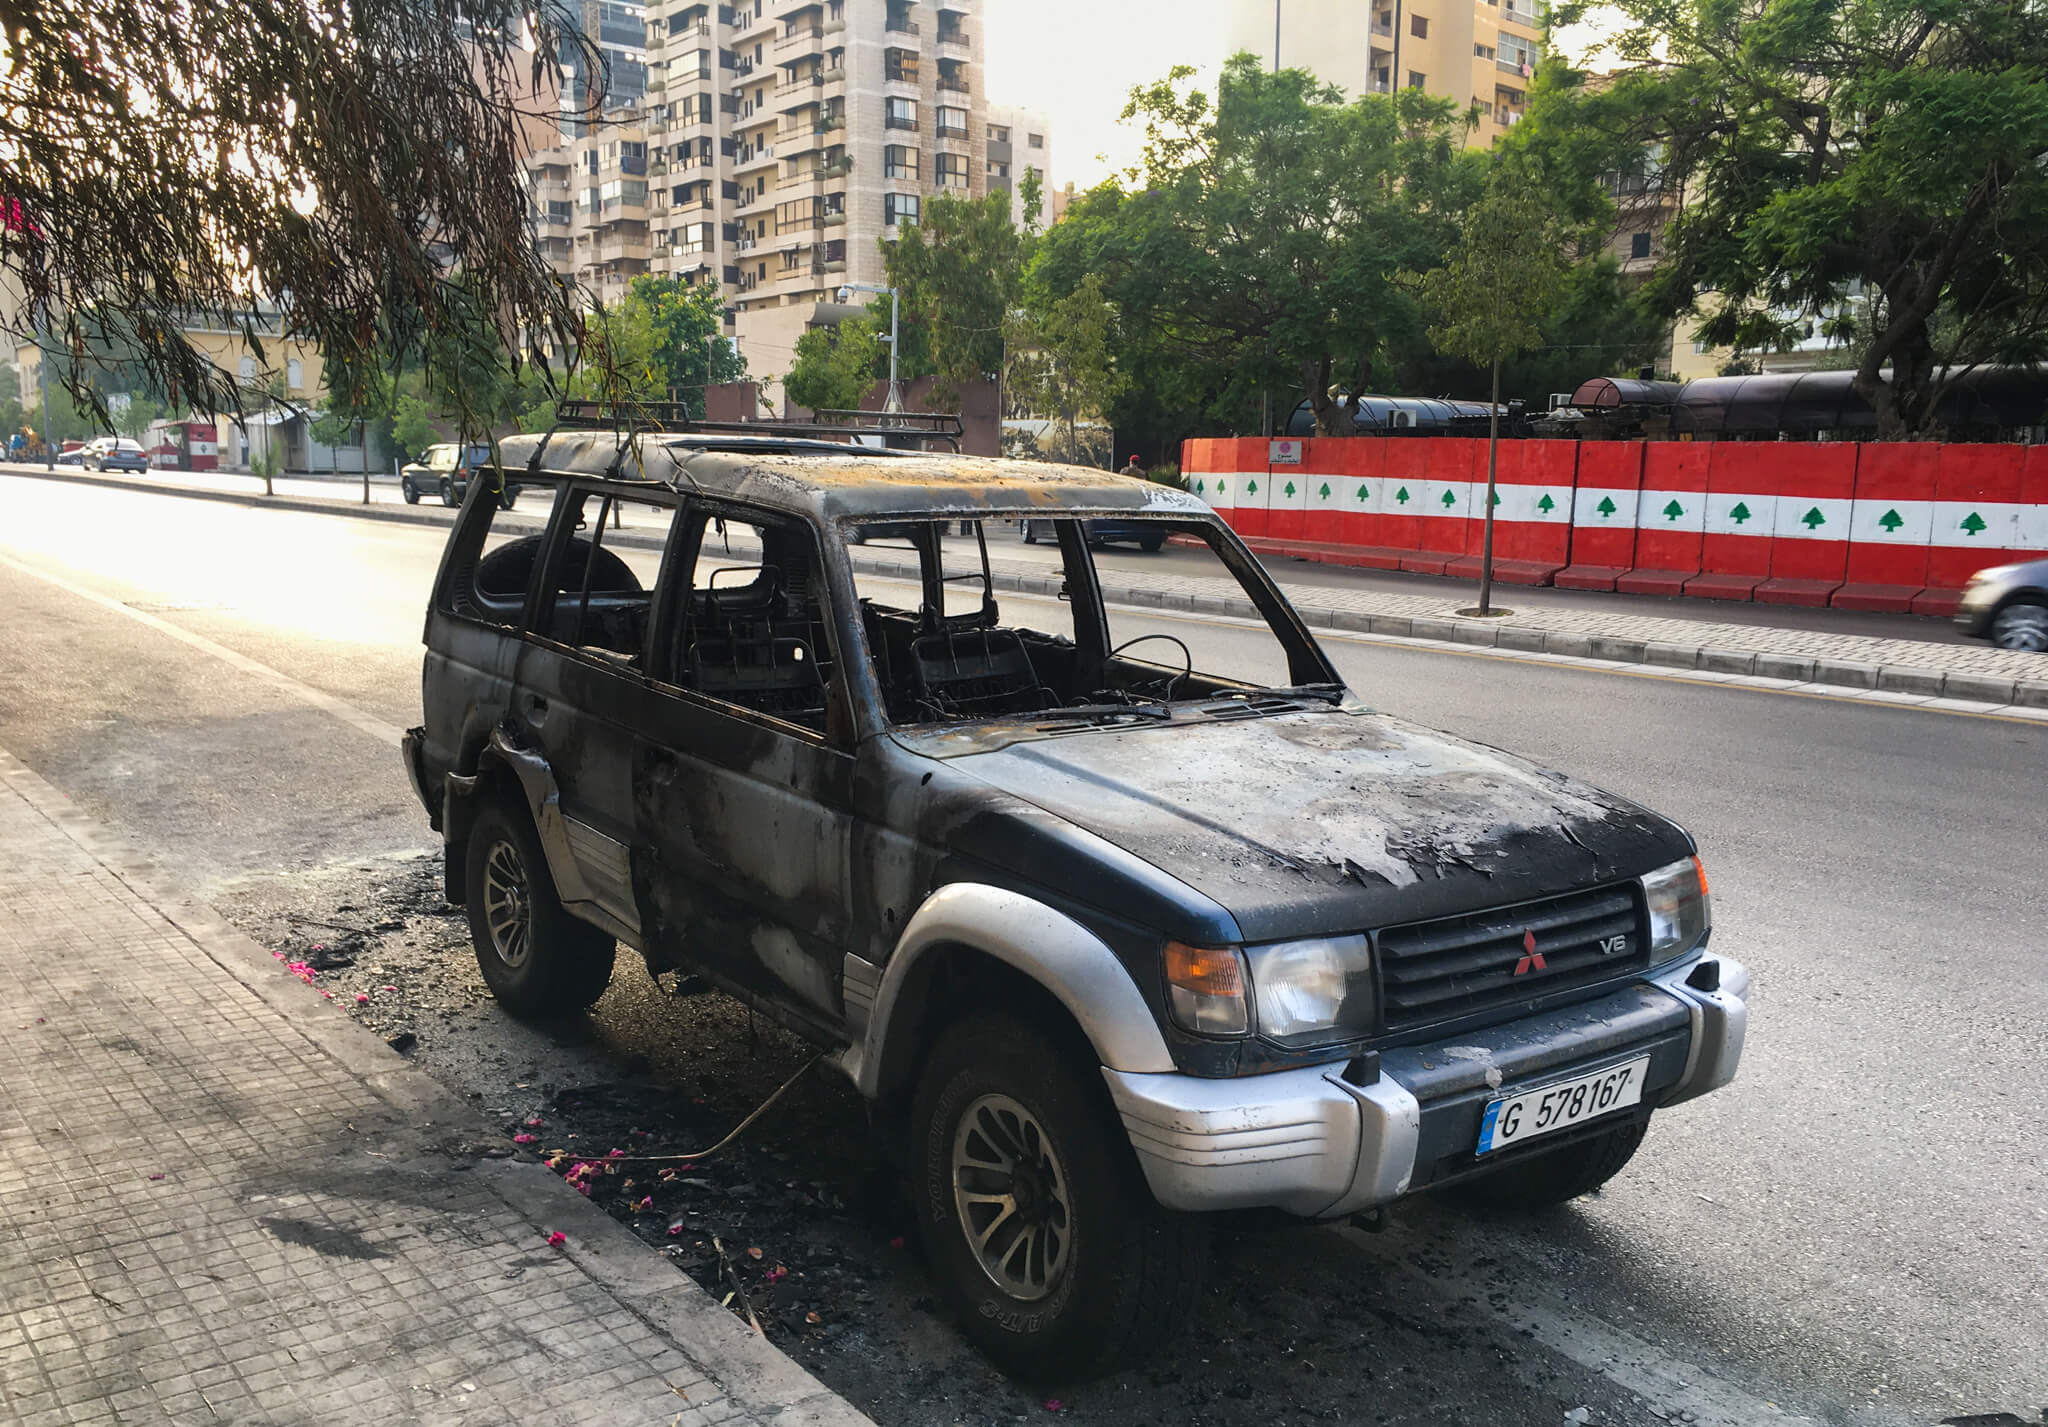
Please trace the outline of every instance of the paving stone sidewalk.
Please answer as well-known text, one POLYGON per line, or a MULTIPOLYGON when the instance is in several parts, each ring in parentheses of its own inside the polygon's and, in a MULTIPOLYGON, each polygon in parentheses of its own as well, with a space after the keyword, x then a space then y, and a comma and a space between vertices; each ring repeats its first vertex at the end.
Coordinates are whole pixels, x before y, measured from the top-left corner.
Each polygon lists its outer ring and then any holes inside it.
POLYGON ((0 1264, 0 1420, 21 1427, 93 1423, 498 1424, 553 1421, 658 1427, 767 1423, 868 1427, 867 1420, 711 1302, 694 1284, 538 1165, 499 1158, 504 1142, 438 1086, 207 912, 154 889, 154 873, 2 749, 0 756, 0 1264))
MULTIPOLYGON (((1289 581, 1284 560, 1267 565, 1311 627, 1397 638, 1437 640, 1510 651, 1552 654, 1882 691, 1917 697, 1944 697, 1995 706, 2048 707, 2048 656, 2000 650, 1983 643, 1957 644, 1590 608, 1516 608, 1516 587, 1502 587, 1499 601, 1516 612, 1508 619, 1463 619, 1455 611, 1474 602, 1470 590, 1397 593, 1289 581)), ((175 484, 168 478, 124 479, 67 472, 55 479, 296 510, 445 525, 454 511, 399 505, 385 493, 370 507, 347 498, 253 496, 175 484)), ((1105 596, 1120 603, 1249 617, 1257 612, 1231 581, 1164 572, 1135 578, 1121 573, 1105 578, 1105 596)), ((1055 595, 1061 581, 1044 565, 991 553, 991 566, 1001 588, 1055 595)), ((855 568, 881 574, 915 573, 900 554, 878 546, 854 553, 855 568)), ((14 468, 11 473, 43 477, 41 469, 14 468)))

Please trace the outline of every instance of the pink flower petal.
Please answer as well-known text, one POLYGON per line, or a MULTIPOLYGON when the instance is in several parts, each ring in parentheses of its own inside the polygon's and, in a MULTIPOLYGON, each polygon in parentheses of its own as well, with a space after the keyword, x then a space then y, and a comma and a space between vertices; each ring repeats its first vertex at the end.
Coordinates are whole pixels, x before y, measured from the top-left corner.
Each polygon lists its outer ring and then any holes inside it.
POLYGON ((547 1236, 547 1243, 551 1246, 560 1246, 566 1243, 566 1234, 560 1231, 552 1231, 547 1236))
POLYGON ((575 1185, 579 1193, 588 1198, 591 1191, 588 1182, 579 1182, 575 1185))
POLYGON ((643 1211, 651 1210, 653 1206, 653 1201, 651 1196, 646 1196, 641 1199, 636 1207, 639 1211, 643 1211))
POLYGON ((513 1136, 514 1143, 519 1144, 530 1144, 536 1142, 537 1137, 529 1133, 520 1133, 513 1136))
MULTIPOLYGON (((538 1116, 528 1118, 525 1123, 528 1128, 539 1128, 543 1126, 543 1119, 538 1116)), ((388 989, 396 989, 394 988, 385 988, 388 989)))
POLYGON ((671 1224, 668 1230, 668 1236, 673 1237, 680 1236, 684 1231, 684 1227, 681 1223, 671 1224))
POLYGON ((358 1004, 368 1004, 371 998, 368 994, 359 992, 356 996, 355 999, 358 1004))

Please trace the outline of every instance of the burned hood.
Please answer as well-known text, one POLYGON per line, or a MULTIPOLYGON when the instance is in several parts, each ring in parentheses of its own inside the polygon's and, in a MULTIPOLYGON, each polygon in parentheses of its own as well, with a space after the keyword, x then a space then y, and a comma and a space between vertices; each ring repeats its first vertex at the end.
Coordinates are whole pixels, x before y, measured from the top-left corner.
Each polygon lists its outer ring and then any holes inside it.
POLYGON ((1141 858, 1230 911, 1246 941, 1353 931, 1514 903, 1629 878, 1692 852, 1692 842, 1680 828, 1632 803, 1500 752, 1352 706, 1227 721, 1176 718, 1173 723, 1064 733, 952 757, 949 764, 1141 858))

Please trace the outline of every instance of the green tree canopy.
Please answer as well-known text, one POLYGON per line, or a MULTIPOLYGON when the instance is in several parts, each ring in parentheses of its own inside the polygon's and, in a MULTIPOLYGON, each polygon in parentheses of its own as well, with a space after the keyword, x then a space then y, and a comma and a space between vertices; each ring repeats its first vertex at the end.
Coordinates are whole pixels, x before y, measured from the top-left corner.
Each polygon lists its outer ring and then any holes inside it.
MULTIPOLYGON (((1004 322, 1015 302, 1030 242, 1012 222, 1010 193, 998 189, 977 200, 940 195, 926 199, 920 221, 904 225, 897 242, 882 244, 889 284, 900 290, 902 350, 898 354, 899 377, 906 381, 928 374, 938 377, 937 395, 943 400, 954 399, 961 384, 994 376, 1002 362, 1004 322)), ((886 294, 869 308, 884 325, 890 320, 886 294)))
MULTIPOLYGON (((1600 83, 1567 71, 1533 97, 1531 121, 1516 138, 1580 166, 1620 166, 1649 154, 1659 183, 1683 201, 1645 295, 1662 314, 1702 313, 1701 338, 1754 351, 1782 345, 1812 322, 1828 322, 1859 351, 1853 386, 1876 410, 1882 436, 1930 433, 1947 384, 1968 368, 1989 361, 2036 361, 2048 354, 2048 10, 1996 0, 1613 0, 1624 26, 1613 46, 1627 68, 1600 83), (1869 302, 1845 313, 1845 300, 1860 289, 1869 302)), ((1555 18, 1574 21, 1586 0, 1571 0, 1555 18)))
POLYGON ((745 360, 722 332, 727 307, 716 283, 692 284, 671 276, 636 275, 620 305, 619 319, 634 326, 644 325, 647 335, 643 359, 650 370, 650 394, 683 403, 692 417, 701 418, 705 415, 705 386, 743 380, 747 374, 745 360))
MULTIPOLYGON (((1146 127, 1141 191, 1103 196, 1089 206, 1090 230, 1048 233, 1047 248, 1096 248, 1108 293, 1139 335, 1205 370, 1213 406, 1238 414, 1256 410, 1259 392, 1307 395, 1323 432, 1349 432, 1353 414, 1331 394, 1336 385, 1355 395, 1368 390, 1391 353, 1421 337, 1421 314, 1405 275, 1433 265, 1451 241, 1458 214, 1483 183, 1486 158, 1464 148, 1468 121, 1451 102, 1411 91, 1344 102, 1342 94, 1302 71, 1264 72, 1250 55, 1239 55, 1224 70, 1216 102, 1186 87, 1187 68, 1134 92, 1124 116, 1146 127), (1117 230, 1106 243, 1099 227, 1107 217, 1117 230)), ((1048 282, 1064 266, 1069 287, 1082 277, 1070 255, 1046 258, 1048 282)))
POLYGON ((796 340, 793 366, 782 384, 787 402, 813 410, 855 410, 886 366, 886 348, 878 321, 870 315, 845 319, 835 326, 809 329, 796 340))
POLYGON ((1009 333, 1010 357, 1004 380, 1011 396, 1022 407, 1057 421, 1062 438, 1060 455, 1070 463, 1080 460, 1077 426, 1082 419, 1100 417, 1127 379, 1114 361, 1116 313, 1104 296, 1100 276, 1091 274, 1065 296, 1036 304, 1012 316, 1009 333))

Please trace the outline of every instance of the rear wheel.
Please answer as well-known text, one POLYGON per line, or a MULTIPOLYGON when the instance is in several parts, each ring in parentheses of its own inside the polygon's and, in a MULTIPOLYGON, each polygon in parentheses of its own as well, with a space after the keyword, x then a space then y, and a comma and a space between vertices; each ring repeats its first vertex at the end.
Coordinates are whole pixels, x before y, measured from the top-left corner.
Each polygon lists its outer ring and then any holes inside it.
POLYGON ((1022 531, 1021 538, 1024 544, 1038 544, 1038 535, 1032 520, 1026 519, 1021 522, 1022 531))
POLYGON ((1620 1172, 1630 1160, 1646 1134, 1648 1118, 1638 1118, 1598 1135, 1536 1155, 1496 1172, 1461 1183, 1446 1191, 1450 1196, 1472 1205, 1495 1210, 1530 1211, 1553 1207, 1596 1190, 1620 1172))
POLYGON ((2048 603, 2033 597, 2022 596, 2000 609, 1993 619, 1990 634, 1991 642, 2000 648, 2030 652, 2048 652, 2048 603))
POLYGON ((524 811, 495 800, 480 811, 470 831, 466 854, 467 911, 480 972, 496 999, 512 1014, 523 1019, 555 1018, 585 1009, 599 998, 609 982, 617 947, 615 938, 567 913, 559 901, 536 836, 524 811))
POLYGON ((1139 546, 1145 553, 1157 553, 1162 549, 1165 542, 1165 535, 1161 533, 1148 533, 1139 539, 1139 546))
POLYGON ((1028 1379, 1084 1378, 1145 1354, 1178 1335, 1193 1309, 1207 1260, 1207 1226, 1199 1217, 1164 1211, 1153 1199, 1099 1081, 1085 1078, 1068 1048, 1032 1025, 1006 1017, 985 1015, 951 1027, 932 1050, 911 1108, 917 1216, 929 1263, 968 1337, 1005 1369, 1028 1379))

